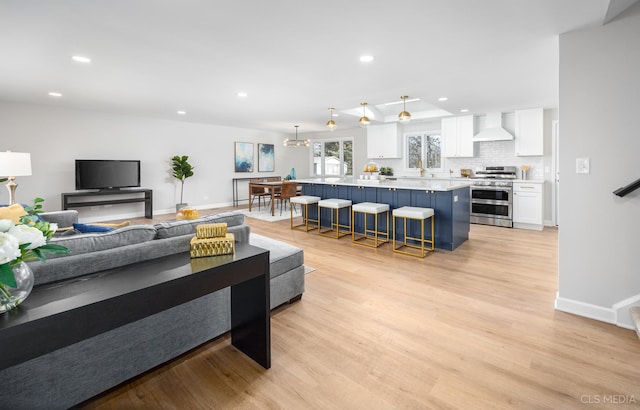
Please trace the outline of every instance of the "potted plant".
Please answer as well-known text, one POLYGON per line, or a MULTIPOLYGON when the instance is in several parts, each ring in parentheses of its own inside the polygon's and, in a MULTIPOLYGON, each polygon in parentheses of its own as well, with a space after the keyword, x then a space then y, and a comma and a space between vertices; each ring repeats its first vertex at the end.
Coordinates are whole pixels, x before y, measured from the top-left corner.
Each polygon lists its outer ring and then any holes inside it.
POLYGON ((393 168, 391 167, 381 167, 380 170, 380 174, 382 175, 389 176, 393 176, 393 168))
POLYGON ((178 211, 189 204, 183 203, 183 195, 184 183, 186 179, 194 175, 193 171, 194 167, 188 162, 188 156, 184 155, 182 156, 176 156, 172 157, 171 162, 172 170, 172 174, 176 179, 180 180, 181 184, 180 203, 176 204, 176 211, 178 211))

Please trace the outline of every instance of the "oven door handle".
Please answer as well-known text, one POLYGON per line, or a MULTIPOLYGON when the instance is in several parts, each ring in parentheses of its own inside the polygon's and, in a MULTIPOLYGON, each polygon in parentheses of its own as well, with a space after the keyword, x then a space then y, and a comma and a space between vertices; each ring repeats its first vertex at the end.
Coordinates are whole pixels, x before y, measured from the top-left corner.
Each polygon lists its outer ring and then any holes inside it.
POLYGON ((481 186, 471 186, 471 190, 476 190, 495 191, 506 191, 510 192, 512 191, 512 187, 501 187, 481 186))
POLYGON ((510 206, 512 205, 512 201, 508 200, 499 200, 472 198, 471 203, 474 204, 495 205, 506 206, 510 206))

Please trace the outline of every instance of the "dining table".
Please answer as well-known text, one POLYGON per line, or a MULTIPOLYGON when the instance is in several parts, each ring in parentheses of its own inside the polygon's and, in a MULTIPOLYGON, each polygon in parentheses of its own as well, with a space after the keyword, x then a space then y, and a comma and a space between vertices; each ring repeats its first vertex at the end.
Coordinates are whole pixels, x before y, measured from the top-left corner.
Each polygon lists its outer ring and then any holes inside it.
MULTIPOLYGON (((276 193, 280 191, 284 183, 296 183, 292 181, 251 181, 249 184, 249 198, 250 198, 254 188, 266 188, 270 196, 271 202, 271 206, 270 208, 272 217, 275 215, 274 209, 275 197, 276 193)), ((252 209, 252 202, 253 201, 249 200, 249 213, 252 209)))

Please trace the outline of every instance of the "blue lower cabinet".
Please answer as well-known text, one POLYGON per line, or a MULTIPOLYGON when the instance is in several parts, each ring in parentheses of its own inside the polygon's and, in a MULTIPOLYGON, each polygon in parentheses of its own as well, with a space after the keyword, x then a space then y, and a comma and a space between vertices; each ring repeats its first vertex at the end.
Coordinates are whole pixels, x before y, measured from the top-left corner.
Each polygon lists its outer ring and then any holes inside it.
MULTIPOLYGON (((427 190, 415 190, 411 192, 411 206, 415 207, 428 208, 434 209, 434 213, 437 214, 438 212, 435 208, 435 198, 436 192, 427 190)), ((409 224, 409 235, 413 237, 421 237, 421 222, 413 219, 409 224)), ((424 238, 430 240, 431 238, 431 220, 426 220, 424 226, 424 238)), ((434 243, 437 248, 437 235, 438 229, 434 225, 434 231, 436 234, 436 240, 434 243)), ((437 218, 433 221, 437 220, 437 218)))
POLYGON ((349 190, 349 195, 346 199, 351 200, 353 204, 364 202, 376 202, 377 198, 376 188, 360 186, 351 186, 349 190))
MULTIPOLYGON (((349 192, 349 197, 344 199, 349 199, 354 204, 365 202, 376 202, 377 195, 376 188, 360 186, 351 186, 349 192)), ((364 223, 363 214, 358 214, 352 222, 354 225, 354 230, 357 232, 362 233, 364 229, 364 223)), ((368 223, 368 227, 371 228, 373 227, 372 217, 368 223)))
POLYGON ((324 190, 323 196, 320 196, 324 199, 336 198, 343 199, 347 199, 349 196, 349 191, 351 186, 342 185, 338 185, 328 184, 330 185, 325 185, 324 190))
MULTIPOLYGON (((390 205, 390 225, 396 240, 402 240, 404 235, 404 224, 398 222, 397 226, 393 226, 393 219, 391 215, 393 210, 405 206, 411 206, 411 190, 406 189, 388 188, 377 188, 377 203, 385 203, 390 205)), ((379 220, 379 229, 383 222, 379 220)))
MULTIPOLYGON (((350 199, 350 190, 354 187, 345 185, 325 184, 324 186, 323 195, 317 195, 324 199, 329 199, 333 198, 340 199, 350 199)), ((326 208, 322 210, 321 217, 321 223, 323 227, 329 227, 331 223, 331 211, 336 212, 326 208)), ((339 219, 341 225, 349 222, 351 218, 351 213, 350 208, 339 209, 339 219)), ((335 215, 334 217, 334 223, 335 221, 335 215)))
POLYGON ((324 190, 325 184, 320 184, 306 183, 302 185, 303 189, 303 191, 302 191, 304 195, 313 196, 317 196, 321 198, 324 198, 324 190))
POLYGON ((435 218, 435 229, 436 235, 435 242, 435 246, 442 249, 453 250, 452 212, 452 203, 453 197, 452 192, 437 192, 435 195, 435 207, 436 211, 435 218))
POLYGON ((452 249, 454 249, 461 245, 463 242, 469 239, 470 223, 470 189, 467 187, 452 191, 452 234, 452 249))

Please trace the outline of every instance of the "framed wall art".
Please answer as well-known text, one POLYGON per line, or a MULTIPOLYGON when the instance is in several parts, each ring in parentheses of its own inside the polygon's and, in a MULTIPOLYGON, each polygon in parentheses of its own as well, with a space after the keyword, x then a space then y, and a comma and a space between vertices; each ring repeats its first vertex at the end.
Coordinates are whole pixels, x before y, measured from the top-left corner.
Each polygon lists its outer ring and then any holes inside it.
POLYGON ((235 142, 235 172, 253 172, 254 155, 253 148, 253 143, 235 142))
POLYGON ((275 169, 274 146, 273 144, 266 144, 258 143, 258 172, 273 172, 275 169))

